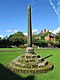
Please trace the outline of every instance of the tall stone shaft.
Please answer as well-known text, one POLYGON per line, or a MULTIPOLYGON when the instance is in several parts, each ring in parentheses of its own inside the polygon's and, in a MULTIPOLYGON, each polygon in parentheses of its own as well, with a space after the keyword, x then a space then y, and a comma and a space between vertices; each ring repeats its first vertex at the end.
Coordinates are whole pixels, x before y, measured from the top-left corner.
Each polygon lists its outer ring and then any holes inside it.
POLYGON ((31 21, 31 8, 29 4, 28 7, 28 47, 32 47, 32 34, 31 21))

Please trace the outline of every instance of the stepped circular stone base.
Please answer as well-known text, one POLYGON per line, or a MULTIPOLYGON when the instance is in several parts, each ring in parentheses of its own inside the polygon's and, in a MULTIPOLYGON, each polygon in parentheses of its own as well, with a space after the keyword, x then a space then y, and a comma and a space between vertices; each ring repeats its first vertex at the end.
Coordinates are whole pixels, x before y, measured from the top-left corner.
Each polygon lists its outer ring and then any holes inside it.
POLYGON ((27 47, 26 49, 26 53, 29 53, 32 54, 30 53, 34 54, 34 50, 33 47, 27 47))
POLYGON ((25 53, 27 54, 21 54, 23 55, 19 56, 10 62, 9 66, 7 67, 12 71, 13 71, 18 74, 24 73, 27 74, 34 74, 45 73, 53 69, 53 65, 49 62, 41 57, 41 56, 29 53, 25 53))
POLYGON ((9 67, 10 70, 18 74, 24 73, 27 74, 36 74, 43 73, 47 73, 47 72, 52 70, 53 69, 53 65, 51 63, 47 63, 49 64, 45 66, 40 68, 24 68, 13 66, 12 63, 9 67))

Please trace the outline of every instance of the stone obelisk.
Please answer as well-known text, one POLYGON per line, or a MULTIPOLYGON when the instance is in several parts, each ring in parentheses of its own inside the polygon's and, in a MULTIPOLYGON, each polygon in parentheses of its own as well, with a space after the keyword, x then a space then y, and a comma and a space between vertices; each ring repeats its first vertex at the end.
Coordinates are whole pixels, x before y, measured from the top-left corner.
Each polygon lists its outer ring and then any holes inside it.
POLYGON ((29 4, 28 9, 28 47, 26 49, 26 53, 19 56, 15 59, 11 61, 8 67, 11 71, 13 71, 18 74, 20 75, 21 73, 30 74, 34 74, 45 73, 53 69, 53 65, 47 61, 39 55, 34 54, 34 50, 32 46, 32 33, 31 20, 31 8, 29 4))
POLYGON ((27 54, 28 53, 32 53, 33 54, 34 53, 34 49, 32 47, 32 32, 31 19, 31 8, 29 4, 28 6, 28 47, 26 49, 27 54))
POLYGON ((31 20, 31 8, 29 4, 28 7, 28 47, 32 47, 32 33, 31 20))

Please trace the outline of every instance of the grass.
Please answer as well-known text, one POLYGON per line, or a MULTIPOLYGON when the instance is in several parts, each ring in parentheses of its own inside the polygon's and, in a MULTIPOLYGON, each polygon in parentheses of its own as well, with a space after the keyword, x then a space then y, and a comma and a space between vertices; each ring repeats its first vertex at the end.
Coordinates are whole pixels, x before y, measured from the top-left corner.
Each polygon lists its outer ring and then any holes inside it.
POLYGON ((0 50, 20 50, 22 48, 0 48, 0 50))
MULTIPOLYGON (((39 50, 35 49, 35 53, 36 53, 42 56, 43 57, 44 57, 48 56, 52 54, 52 56, 47 58, 46 59, 54 65, 54 69, 53 70, 48 72, 49 73, 37 74, 33 76, 35 77, 34 80, 60 80, 60 49, 37 49, 39 50)), ((19 52, 15 51, 13 53, 13 50, 21 50, 21 49, 17 48, 10 48, 4 49, 6 48, 1 49, 0 47, 0 50, 12 50, 12 52, 3 52, 5 51, 1 52, 0 53, 0 63, 7 67, 10 61, 12 60, 18 56, 24 53, 26 52, 21 52, 23 51, 19 52)), ((24 73, 23 77, 29 76, 25 74, 24 73)), ((24 50, 23 48, 22 51, 23 50, 24 50)))

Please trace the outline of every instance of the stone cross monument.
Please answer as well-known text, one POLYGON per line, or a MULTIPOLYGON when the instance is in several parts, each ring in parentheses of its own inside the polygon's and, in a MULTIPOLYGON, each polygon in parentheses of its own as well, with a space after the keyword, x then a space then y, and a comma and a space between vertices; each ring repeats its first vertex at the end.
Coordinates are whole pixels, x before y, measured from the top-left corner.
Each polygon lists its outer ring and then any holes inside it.
POLYGON ((28 47, 26 49, 26 53, 19 56, 15 59, 10 62, 8 68, 12 71, 13 71, 18 74, 24 73, 27 74, 25 73, 30 74, 34 74, 45 73, 53 69, 53 65, 42 57, 38 54, 36 54, 35 55, 34 50, 32 46, 32 34, 31 21, 31 8, 29 4, 28 6, 28 40, 27 38, 28 42, 28 47))
POLYGON ((32 33, 31 20, 31 8, 29 4, 28 6, 28 47, 26 48, 26 52, 29 53, 34 53, 34 49, 32 47, 32 33))
POLYGON ((32 34, 31 21, 31 8, 29 4, 28 7, 28 47, 32 47, 32 34))

